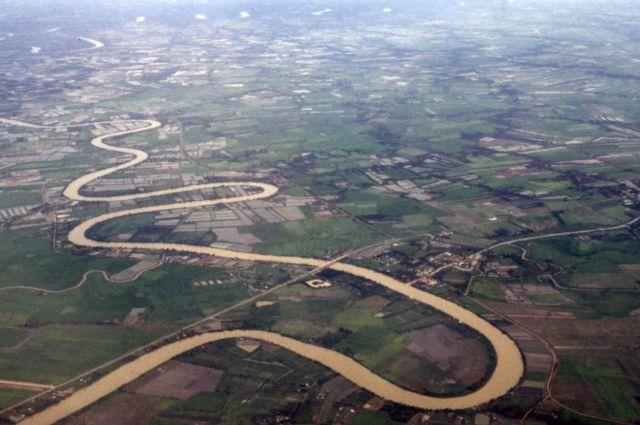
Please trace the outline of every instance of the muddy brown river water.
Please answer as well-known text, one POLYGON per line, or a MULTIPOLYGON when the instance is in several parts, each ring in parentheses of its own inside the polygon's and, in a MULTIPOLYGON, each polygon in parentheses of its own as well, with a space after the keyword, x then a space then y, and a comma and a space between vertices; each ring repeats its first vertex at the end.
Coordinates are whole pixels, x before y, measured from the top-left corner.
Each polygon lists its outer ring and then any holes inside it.
POLYGON ((496 357, 496 367, 484 386, 469 394, 451 397, 432 397, 410 391, 379 376, 351 358, 336 351, 302 342, 276 333, 254 330, 237 330, 206 333, 167 344, 124 365, 89 385, 77 391, 73 395, 21 422, 27 425, 53 423, 91 404, 174 357, 204 344, 230 338, 250 338, 273 343, 323 365, 380 397, 400 404, 426 409, 462 409, 477 406, 504 395, 518 383, 524 371, 522 356, 516 344, 506 335, 490 323, 472 312, 450 301, 420 290, 382 273, 342 262, 329 263, 319 259, 238 252, 208 247, 173 243, 107 242, 90 239, 86 233, 95 225, 118 218, 144 213, 227 204, 269 197, 279 190, 271 184, 256 182, 231 182, 202 184, 152 192, 102 197, 85 196, 80 193, 81 189, 92 181, 143 162, 149 157, 146 153, 137 149, 113 146, 105 143, 104 139, 155 129, 162 124, 152 120, 144 120, 147 126, 96 137, 91 142, 94 147, 134 156, 131 160, 118 165, 87 174, 70 183, 63 193, 72 200, 90 202, 131 200, 216 187, 242 187, 250 190, 249 194, 235 197, 159 205, 112 212, 88 219, 72 229, 68 237, 71 242, 80 246, 100 248, 118 248, 184 252, 253 261, 318 267, 325 266, 331 269, 367 279, 408 298, 441 311, 483 335, 492 344, 496 357))

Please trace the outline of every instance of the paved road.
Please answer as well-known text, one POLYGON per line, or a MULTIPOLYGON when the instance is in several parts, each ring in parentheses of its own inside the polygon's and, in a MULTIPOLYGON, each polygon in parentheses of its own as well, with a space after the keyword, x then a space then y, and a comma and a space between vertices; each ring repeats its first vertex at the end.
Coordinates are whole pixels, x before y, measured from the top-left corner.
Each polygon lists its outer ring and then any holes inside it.
POLYGON ((24 389, 34 391, 45 391, 54 388, 54 385, 41 384, 29 382, 8 380, 0 380, 0 387, 4 387, 16 389, 24 389))

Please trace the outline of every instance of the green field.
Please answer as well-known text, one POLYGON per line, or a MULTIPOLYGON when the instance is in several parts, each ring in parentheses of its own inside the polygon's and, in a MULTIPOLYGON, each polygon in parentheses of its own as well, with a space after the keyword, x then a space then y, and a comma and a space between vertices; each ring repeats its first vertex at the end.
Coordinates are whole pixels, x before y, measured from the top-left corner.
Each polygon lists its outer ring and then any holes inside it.
POLYGON ((59 383, 141 345, 167 332, 167 327, 157 326, 132 329, 109 325, 79 325, 77 326, 55 326, 41 329, 37 337, 28 342, 23 349, 15 352, 5 353, 0 357, 0 375, 5 379, 54 384, 59 383))
POLYGON ((3 409, 21 401, 31 396, 35 395, 35 393, 31 391, 13 389, 5 388, 0 388, 0 409, 3 409))
POLYGON ((146 272, 133 283, 115 284, 107 282, 101 276, 93 274, 82 287, 72 291, 59 294, 41 294, 35 291, 15 290, 0 292, 0 316, 5 324, 39 326, 58 323, 120 323, 133 307, 147 309, 142 317, 145 322, 175 326, 188 323, 209 313, 238 301, 246 296, 246 287, 230 279, 228 275, 222 271, 190 266, 169 264, 156 269, 146 272), (221 283, 204 287, 194 287, 193 282, 203 280, 221 281, 221 283))
POLYGON ((27 188, 21 189, 23 190, 0 191, 0 208, 9 208, 13 207, 38 204, 41 200, 41 194, 40 190, 34 190, 27 188))
POLYGON ((328 255, 333 255, 376 243, 382 240, 381 236, 364 226, 348 218, 342 217, 336 217, 327 219, 309 219, 273 225, 257 224, 246 229, 261 239, 262 243, 256 247, 258 252, 282 255, 288 255, 319 258, 328 255))
POLYGON ((15 346, 22 341, 28 336, 28 330, 18 328, 0 327, 0 348, 10 348, 15 346))
POLYGON ((47 289, 61 289, 74 286, 86 271, 93 269, 98 269, 113 272, 126 268, 132 263, 128 261, 96 258, 66 254, 56 254, 51 250, 49 240, 36 230, 27 229, 25 230, 0 230, 0 267, 3 271, 0 275, 0 287, 23 285, 47 289))
POLYGON ((504 300, 504 297, 500 288, 500 283, 494 280, 484 279, 476 279, 473 284, 473 293, 481 297, 493 300, 504 300))
POLYGON ((602 412, 621 420, 632 421, 640 415, 640 408, 635 400, 637 392, 637 383, 612 359, 587 360, 579 357, 565 357, 561 359, 562 365, 560 379, 566 379, 570 381, 579 380, 582 384, 586 385, 595 398, 602 412))

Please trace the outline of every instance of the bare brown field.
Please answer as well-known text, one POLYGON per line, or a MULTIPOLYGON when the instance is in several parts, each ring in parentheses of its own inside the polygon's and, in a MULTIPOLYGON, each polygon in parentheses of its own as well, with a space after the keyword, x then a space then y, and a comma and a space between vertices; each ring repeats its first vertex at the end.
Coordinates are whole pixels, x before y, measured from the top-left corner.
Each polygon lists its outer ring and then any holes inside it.
POLYGON ((627 273, 632 276, 636 279, 640 279, 640 264, 623 264, 616 266, 621 270, 627 273))
POLYGON ((576 316, 577 309, 574 307, 569 308, 553 306, 539 306, 520 304, 513 304, 491 301, 484 301, 487 305, 508 316, 517 320, 526 319, 526 320, 539 318, 542 319, 546 318, 563 319, 568 319, 573 320, 576 316))
POLYGON ((527 326, 544 336, 557 348, 572 346, 593 346, 614 348, 619 347, 627 347, 637 343, 640 339, 640 330, 637 325, 637 319, 629 318, 602 317, 597 319, 579 319, 567 320, 548 318, 533 318, 527 319, 527 326))
POLYGON ((201 392, 208 391, 215 391, 223 374, 222 371, 192 364, 175 361, 170 361, 150 373, 154 375, 135 390, 136 393, 153 396, 171 398, 185 400, 201 392))
POLYGON ((466 385, 470 385, 480 380, 485 375, 488 366, 484 350, 480 343, 474 339, 466 338, 458 332, 443 325, 438 324, 421 330, 410 332, 407 336, 408 343, 407 349, 417 355, 433 363, 444 372, 450 372, 456 380, 466 385))
POLYGON ((167 408, 170 401, 140 395, 126 392, 116 392, 110 397, 106 399, 101 403, 83 411, 66 419, 62 424, 69 425, 84 425, 88 424, 97 425, 135 425, 145 423, 149 423, 156 414, 167 408))

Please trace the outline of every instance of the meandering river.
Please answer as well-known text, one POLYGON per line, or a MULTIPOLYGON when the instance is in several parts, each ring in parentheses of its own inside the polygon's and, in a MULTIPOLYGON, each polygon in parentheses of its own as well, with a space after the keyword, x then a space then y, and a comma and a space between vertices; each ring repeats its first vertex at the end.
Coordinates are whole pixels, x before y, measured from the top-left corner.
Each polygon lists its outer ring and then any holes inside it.
POLYGON ((470 311, 452 302, 418 289, 382 273, 342 262, 329 263, 320 259, 239 252, 209 247, 174 243, 112 242, 93 240, 86 233, 94 226, 117 218, 145 213, 228 204, 269 197, 277 193, 278 188, 270 184, 258 182, 230 182, 201 184, 172 189, 125 195, 99 197, 82 195, 81 191, 84 186, 102 177, 139 164, 149 158, 145 152, 137 149, 113 146, 105 143, 106 139, 154 129, 161 125, 157 120, 141 120, 146 126, 96 137, 90 142, 94 147, 134 156, 130 161, 84 175, 69 184, 63 193, 71 200, 89 202, 101 202, 131 200, 217 187, 232 187, 249 189, 248 194, 226 198, 157 205, 107 213, 82 222, 70 232, 68 238, 74 244, 86 247, 136 249, 182 252, 261 262, 277 263, 318 267, 325 266, 331 269, 367 279, 408 298, 441 311, 483 335, 493 346, 496 356, 496 368, 483 386, 470 394, 452 397, 431 397, 408 390, 390 382, 371 371, 353 359, 335 351, 306 343, 275 333, 256 330, 237 330, 206 333, 167 344, 122 366, 56 404, 26 419, 23 424, 51 424, 91 404, 174 357, 204 344, 229 338, 251 338, 273 343, 326 366, 354 383, 383 398, 397 403, 424 409, 462 409, 477 406, 504 395, 518 383, 524 371, 522 356, 516 345, 509 337, 487 321, 470 311))

